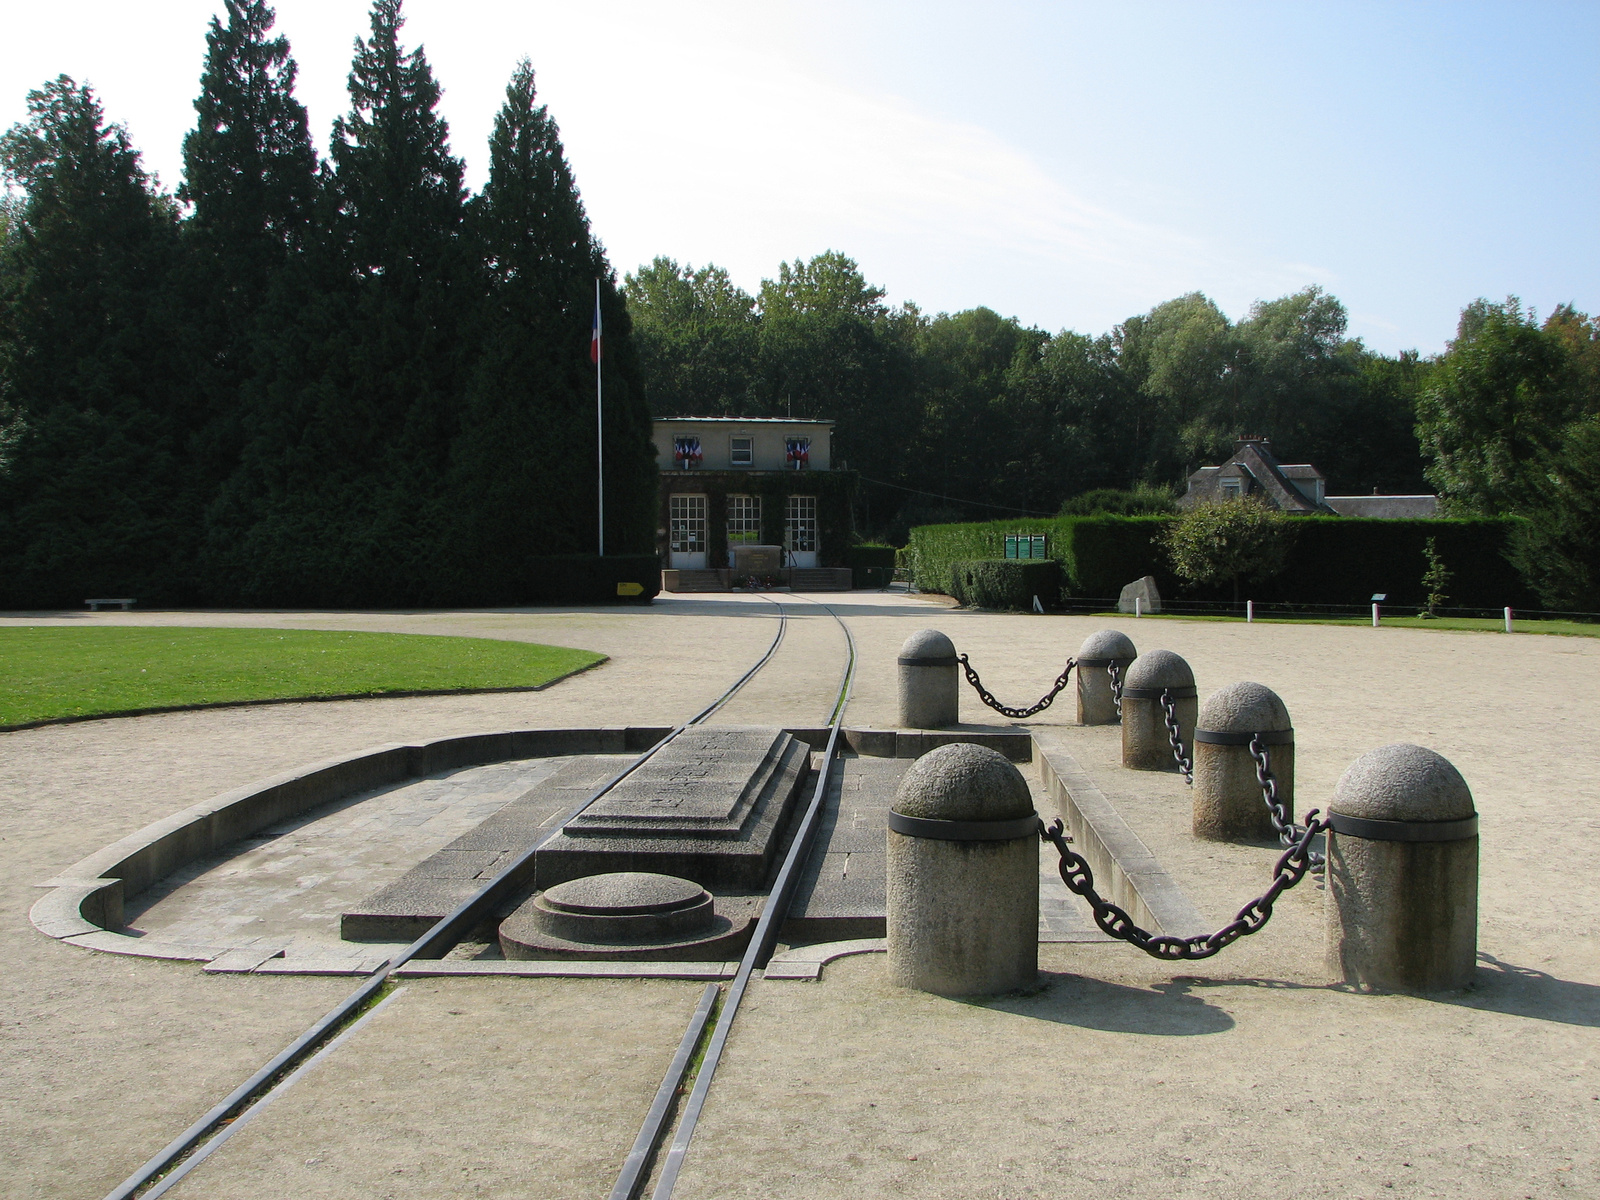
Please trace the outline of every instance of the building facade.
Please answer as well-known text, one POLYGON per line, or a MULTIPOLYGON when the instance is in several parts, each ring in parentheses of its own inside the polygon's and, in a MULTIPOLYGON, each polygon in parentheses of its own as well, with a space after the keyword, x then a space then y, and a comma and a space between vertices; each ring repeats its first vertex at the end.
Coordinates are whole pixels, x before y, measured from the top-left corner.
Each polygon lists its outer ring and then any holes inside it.
POLYGON ((1241 437, 1235 441, 1234 453, 1226 464, 1201 468, 1189 476, 1187 492, 1176 501, 1182 510, 1199 503, 1250 496, 1280 511, 1305 515, 1341 515, 1392 518, 1437 516, 1438 497, 1430 495, 1384 496, 1326 496, 1326 478, 1311 464, 1281 464, 1272 453, 1269 439, 1261 437, 1241 437))
MULTIPOLYGON (((724 586, 732 586, 743 548, 770 548, 770 555, 748 559, 765 563, 774 560, 778 572, 842 567, 844 552, 851 542, 851 514, 856 478, 853 472, 832 469, 832 421, 765 418, 665 418, 654 422, 654 442, 660 473, 659 552, 668 572, 720 572, 724 586)), ((712 586, 708 578, 696 578, 697 588, 712 586)))

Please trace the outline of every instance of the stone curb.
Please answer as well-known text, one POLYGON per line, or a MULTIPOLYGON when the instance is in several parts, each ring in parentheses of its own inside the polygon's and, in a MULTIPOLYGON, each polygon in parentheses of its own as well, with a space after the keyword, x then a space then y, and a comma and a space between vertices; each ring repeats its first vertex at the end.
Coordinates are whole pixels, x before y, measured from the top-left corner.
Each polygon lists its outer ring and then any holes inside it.
POLYGON ((885 938, 869 938, 824 943, 793 949, 775 955, 770 959, 762 977, 768 980, 814 981, 820 978, 823 966, 841 957, 870 953, 885 953, 887 947, 885 938))
POLYGON ((1202 915, 1076 761, 1058 735, 1039 729, 1034 736, 1042 778, 1072 837, 1075 849, 1089 862, 1101 894, 1127 911, 1137 924, 1157 932, 1180 937, 1210 932, 1202 915))

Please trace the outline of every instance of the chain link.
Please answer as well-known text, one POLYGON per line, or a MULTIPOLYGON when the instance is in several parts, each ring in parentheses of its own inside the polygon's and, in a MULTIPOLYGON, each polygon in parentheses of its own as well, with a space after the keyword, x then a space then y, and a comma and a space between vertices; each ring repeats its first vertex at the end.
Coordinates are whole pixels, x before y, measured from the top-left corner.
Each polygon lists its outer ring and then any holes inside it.
POLYGON ((1103 899, 1095 889, 1093 873, 1087 861, 1070 848, 1060 818, 1048 826, 1039 821, 1040 838, 1055 845, 1060 856, 1059 873, 1066 887, 1090 903, 1097 926, 1108 935, 1128 942, 1153 957, 1165 960, 1193 960, 1209 958, 1234 941, 1260 930, 1271 918, 1274 903, 1283 892, 1299 883, 1311 866, 1310 842, 1314 836, 1327 828, 1329 823, 1318 819, 1318 810, 1311 810, 1301 833, 1276 861, 1273 881, 1266 892, 1240 909, 1233 921, 1214 933, 1183 938, 1152 934, 1136 925, 1127 911, 1103 899))
POLYGON ((1001 714, 1014 719, 1022 719, 1033 716, 1049 707, 1057 696, 1067 685, 1070 675, 1077 661, 1069 658, 1065 667, 1055 681, 1051 689, 1036 703, 1025 709, 1004 706, 983 686, 977 673, 970 664, 965 654, 958 654, 957 659, 964 671, 967 681, 977 692, 985 704, 1001 714))
POLYGON ((1173 756, 1179 769, 1183 773, 1187 785, 1193 785, 1192 757, 1186 756, 1184 747, 1180 737, 1180 730, 1176 714, 1176 706, 1169 689, 1164 689, 1159 699, 1173 756))
MULTIPOLYGON (((1278 797, 1276 780, 1271 770, 1270 754, 1256 733, 1252 735, 1248 748, 1272 823, 1279 835, 1280 845, 1291 846, 1303 835, 1305 827, 1294 822, 1292 814, 1278 797)), ((1324 854, 1308 850, 1307 857, 1312 872, 1321 872, 1325 865, 1324 854)))
POLYGON ((1107 670, 1111 681, 1112 697, 1119 722, 1122 717, 1122 696, 1123 688, 1120 671, 1117 663, 1114 658, 1107 664, 1107 670))

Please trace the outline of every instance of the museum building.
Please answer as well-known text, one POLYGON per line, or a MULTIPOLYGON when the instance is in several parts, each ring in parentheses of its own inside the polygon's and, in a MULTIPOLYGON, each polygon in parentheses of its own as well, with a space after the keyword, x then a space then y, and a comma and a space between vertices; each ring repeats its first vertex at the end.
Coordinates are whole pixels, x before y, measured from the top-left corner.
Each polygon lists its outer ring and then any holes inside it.
POLYGON ((831 451, 832 420, 680 417, 655 420, 652 434, 660 472, 658 547, 663 563, 663 591, 727 591, 737 587, 790 587, 802 591, 849 590, 853 576, 843 557, 851 541, 852 507, 857 478, 854 472, 834 468, 831 451))

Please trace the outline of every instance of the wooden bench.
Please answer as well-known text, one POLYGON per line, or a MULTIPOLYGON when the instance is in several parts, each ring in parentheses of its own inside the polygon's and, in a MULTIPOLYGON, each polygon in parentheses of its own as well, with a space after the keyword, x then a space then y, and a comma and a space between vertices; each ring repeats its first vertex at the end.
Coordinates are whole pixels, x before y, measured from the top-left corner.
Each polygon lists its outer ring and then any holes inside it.
POLYGON ((99 611, 101 606, 118 605, 124 611, 128 611, 136 603, 135 599, 127 598, 125 599, 89 599, 84 602, 92 611, 99 611))

